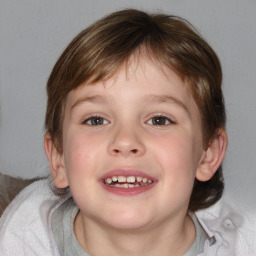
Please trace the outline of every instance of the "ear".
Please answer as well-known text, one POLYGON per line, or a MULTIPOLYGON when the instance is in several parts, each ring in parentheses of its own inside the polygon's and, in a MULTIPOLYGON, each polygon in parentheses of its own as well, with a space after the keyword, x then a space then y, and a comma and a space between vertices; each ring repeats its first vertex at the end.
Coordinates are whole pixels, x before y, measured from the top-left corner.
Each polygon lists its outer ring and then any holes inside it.
POLYGON ((54 183, 57 188, 65 188, 68 186, 68 182, 66 172, 64 161, 63 153, 60 153, 55 147, 51 137, 47 132, 44 137, 44 145, 46 156, 47 156, 51 172, 52 178, 54 183))
POLYGON ((220 129, 215 137, 209 146, 206 151, 204 151, 202 156, 197 170, 196 175, 197 180, 202 181, 207 181, 211 179, 221 164, 225 156, 227 145, 228 140, 226 132, 224 129, 220 129))

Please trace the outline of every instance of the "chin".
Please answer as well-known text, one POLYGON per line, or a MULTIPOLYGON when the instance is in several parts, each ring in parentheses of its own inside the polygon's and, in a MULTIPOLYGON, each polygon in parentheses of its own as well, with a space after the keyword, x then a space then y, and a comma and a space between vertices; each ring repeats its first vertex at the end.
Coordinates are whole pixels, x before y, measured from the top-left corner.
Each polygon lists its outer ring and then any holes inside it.
POLYGON ((150 216, 145 215, 145 212, 133 210, 129 209, 130 210, 122 210, 118 209, 117 211, 113 212, 107 216, 105 216, 104 220, 108 225, 114 227, 112 228, 127 230, 138 229, 143 228, 149 224, 150 222, 150 216))

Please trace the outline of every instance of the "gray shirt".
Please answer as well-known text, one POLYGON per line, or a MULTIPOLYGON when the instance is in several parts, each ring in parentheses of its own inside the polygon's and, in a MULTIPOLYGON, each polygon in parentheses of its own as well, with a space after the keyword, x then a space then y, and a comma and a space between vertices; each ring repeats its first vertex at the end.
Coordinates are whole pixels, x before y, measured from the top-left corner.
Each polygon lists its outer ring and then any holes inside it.
MULTIPOLYGON (((89 254, 82 249, 76 238, 73 227, 75 218, 79 210, 71 198, 61 205, 56 211, 53 216, 52 221, 53 234, 59 250, 60 256, 72 256, 76 255, 79 256, 89 256, 89 254)), ((196 237, 193 243, 188 251, 183 256, 194 256, 199 254, 203 252, 204 246, 207 236, 205 232, 199 223, 195 215, 191 215, 192 219, 194 222, 196 229, 196 237)))

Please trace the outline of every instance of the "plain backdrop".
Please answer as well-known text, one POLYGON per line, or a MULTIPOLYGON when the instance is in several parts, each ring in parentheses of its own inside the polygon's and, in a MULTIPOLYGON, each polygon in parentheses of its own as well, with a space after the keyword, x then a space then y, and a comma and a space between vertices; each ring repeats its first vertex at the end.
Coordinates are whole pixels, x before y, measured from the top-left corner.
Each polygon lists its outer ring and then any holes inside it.
POLYGON ((28 178, 47 174, 49 171, 43 148, 44 120, 46 101, 45 85, 51 69, 61 52, 74 36, 84 28, 97 19, 111 12, 124 8, 136 8, 153 12, 157 11, 181 16, 189 20, 201 33, 216 51, 222 63, 224 77, 223 86, 228 116, 227 127, 229 138, 229 144, 226 159, 224 163, 224 170, 226 182, 226 191, 238 201, 240 205, 256 205, 256 111, 256 4, 256 0, 133 0, 129 1, 103 0, 42 0, 0 0, 0 172, 6 174, 28 178))

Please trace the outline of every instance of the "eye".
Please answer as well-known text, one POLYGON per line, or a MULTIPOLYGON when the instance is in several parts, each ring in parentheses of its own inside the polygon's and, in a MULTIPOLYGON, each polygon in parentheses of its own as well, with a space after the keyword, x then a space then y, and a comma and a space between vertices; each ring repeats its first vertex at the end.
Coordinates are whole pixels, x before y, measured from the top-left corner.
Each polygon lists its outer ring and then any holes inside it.
POLYGON ((110 124, 108 123, 110 122, 105 119, 99 116, 93 116, 89 118, 87 118, 87 119, 83 121, 83 124, 94 126, 104 125, 106 124, 110 124))
POLYGON ((166 125, 175 124, 175 122, 171 120, 171 119, 161 115, 159 116, 157 116, 153 117, 147 121, 147 124, 156 125, 160 125, 158 126, 163 125, 161 126, 166 125))

